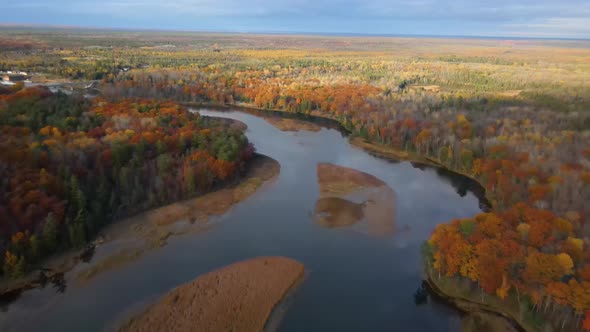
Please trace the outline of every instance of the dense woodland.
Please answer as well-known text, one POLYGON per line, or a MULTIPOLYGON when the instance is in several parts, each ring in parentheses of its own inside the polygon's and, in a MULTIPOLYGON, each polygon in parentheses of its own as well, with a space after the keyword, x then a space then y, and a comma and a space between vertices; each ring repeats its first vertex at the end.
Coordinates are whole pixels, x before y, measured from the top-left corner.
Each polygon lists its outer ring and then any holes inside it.
POLYGON ((105 225, 111 221, 143 210, 203 193, 236 177, 252 156, 253 148, 241 131, 230 128, 221 122, 201 117, 172 102, 159 102, 133 99, 110 103, 100 99, 88 100, 80 96, 71 96, 61 93, 53 94, 44 87, 11 91, 0 96, 0 248, 4 254, 1 259, 4 274, 16 278, 23 275, 28 267, 54 252, 73 247, 81 247, 105 225))
MULTIPOLYGON (((111 102, 129 98, 171 99, 180 102, 205 102, 246 105, 264 108, 315 114, 336 119, 356 135, 378 144, 423 155, 453 170, 475 178, 485 187, 493 208, 491 212, 439 226, 425 246, 425 259, 438 273, 469 285, 470 295, 485 302, 488 297, 518 301, 520 318, 540 325, 550 322, 557 328, 590 329, 590 141, 590 43, 582 41, 550 41, 440 40, 397 38, 351 38, 337 37, 194 35, 143 35, 117 34, 108 40, 96 38, 88 42, 87 36, 31 35, 23 33, 17 41, 30 43, 0 55, 0 69, 31 70, 69 78, 100 79, 102 96, 111 102)), ((100 106, 101 101, 76 126, 114 118, 100 106)), ((62 214, 76 221, 76 212, 68 207, 62 214)), ((68 184, 73 169, 62 179, 58 169, 51 171, 68 184)), ((217 151, 208 151, 213 157, 225 160, 217 151)), ((241 138, 236 145, 242 150, 245 144, 241 138)), ((30 133, 20 133, 16 136, 32 137, 30 133)), ((150 110, 153 117, 162 111, 150 110)), ((51 123, 33 128, 38 131, 51 123)))

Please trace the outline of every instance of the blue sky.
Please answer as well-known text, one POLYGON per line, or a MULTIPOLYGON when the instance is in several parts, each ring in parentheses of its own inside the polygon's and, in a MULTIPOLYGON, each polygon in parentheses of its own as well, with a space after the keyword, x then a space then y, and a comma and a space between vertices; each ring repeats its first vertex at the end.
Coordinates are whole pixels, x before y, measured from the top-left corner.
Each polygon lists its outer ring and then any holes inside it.
POLYGON ((582 38, 590 39, 590 0, 497 0, 493 1, 473 0, 221 0, 15 0, 1 0, 0 5, 0 23, 64 25, 98 27, 248 32, 292 32, 433 35, 582 38))

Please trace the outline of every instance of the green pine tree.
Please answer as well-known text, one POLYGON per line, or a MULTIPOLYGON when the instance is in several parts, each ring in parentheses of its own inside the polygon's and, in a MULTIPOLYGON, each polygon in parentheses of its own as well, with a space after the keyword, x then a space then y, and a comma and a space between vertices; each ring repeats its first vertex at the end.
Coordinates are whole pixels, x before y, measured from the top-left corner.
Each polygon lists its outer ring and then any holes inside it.
POLYGON ((49 253, 54 252, 57 248, 58 243, 57 240, 57 226, 55 218, 53 213, 49 213, 46 218, 44 226, 42 232, 42 240, 43 246, 49 253))

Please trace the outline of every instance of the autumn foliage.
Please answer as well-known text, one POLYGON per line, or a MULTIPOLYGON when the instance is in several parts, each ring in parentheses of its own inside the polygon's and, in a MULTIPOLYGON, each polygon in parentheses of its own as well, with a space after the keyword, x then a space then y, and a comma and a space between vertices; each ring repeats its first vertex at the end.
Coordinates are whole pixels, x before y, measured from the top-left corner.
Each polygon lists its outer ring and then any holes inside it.
POLYGON ((0 155, 0 222, 4 265, 17 272, 36 248, 55 248, 56 231, 61 244, 71 242, 82 229, 92 232, 94 222, 76 226, 105 210, 117 215, 142 206, 150 206, 208 187, 233 175, 251 151, 242 137, 196 117, 183 120, 186 113, 173 104, 139 101, 135 98, 242 105, 318 115, 335 119, 357 136, 386 147, 415 153, 475 179, 484 187, 492 212, 438 226, 428 244, 433 266, 441 274, 471 281, 476 288, 499 298, 530 298, 537 310, 563 312, 577 328, 590 329, 588 301, 590 270, 588 238, 590 234, 590 127, 589 50, 585 41, 495 40, 364 37, 360 38, 238 35, 232 36, 163 33, 148 35, 121 32, 91 39, 85 34, 68 33, 56 37, 45 31, 40 34, 14 35, 1 42, 0 70, 20 69, 72 78, 98 79, 104 100, 74 104, 41 91, 0 88, 0 123, 3 127, 0 155), (43 112, 16 111, 42 105, 43 112), (50 45, 34 43, 29 35, 50 45), (99 42, 111 47, 91 47, 99 42), (104 188, 97 193, 90 188, 104 188))
POLYGON ((550 211, 533 208, 523 203, 519 203, 502 212, 480 214, 473 218, 453 221, 449 224, 438 225, 427 244, 434 269, 445 276, 468 278, 489 294, 494 294, 503 299, 510 294, 530 297, 534 305, 539 306, 544 303, 551 303, 571 309, 572 315, 579 317, 590 309, 590 277, 585 258, 589 256, 582 239, 576 237, 580 227, 577 218, 560 218, 550 211))
POLYGON ((216 120, 201 117, 172 102, 157 102, 142 100, 124 100, 117 103, 110 103, 100 99, 89 101, 81 97, 53 94, 44 88, 31 88, 0 96, 0 248, 3 254, 0 259, 5 274, 15 277, 22 275, 28 266, 60 249, 81 246, 110 221, 145 209, 208 191, 216 185, 230 180, 238 174, 252 155, 253 149, 241 131, 235 130, 216 120))
MULTIPOLYGON (((297 51, 275 51, 227 51, 238 58, 220 65, 207 63, 197 67, 156 68, 119 74, 103 82, 105 95, 115 100, 123 97, 150 96, 187 102, 207 102, 236 104, 292 112, 306 113, 335 119, 355 135, 390 148, 413 152, 451 169, 476 179, 484 188, 493 208, 491 213, 437 228, 431 240, 434 268, 446 275, 467 278, 487 293, 503 299, 517 292, 519 296, 532 298, 534 303, 550 301, 571 311, 572 321, 580 318, 587 305, 589 252, 586 238, 590 233, 590 229, 585 220, 590 212, 590 142, 587 128, 590 118, 586 112, 569 113, 558 110, 584 109, 585 97, 568 103, 574 90, 580 97, 585 84, 578 76, 565 80, 570 88, 558 97, 550 97, 555 89, 544 89, 548 82, 534 77, 539 90, 508 98, 501 90, 510 85, 527 90, 531 85, 510 76, 494 79, 486 75, 495 71, 514 70, 514 66, 484 64, 469 68, 463 63, 455 67, 429 61, 383 60, 350 53, 341 58, 335 53, 318 54, 310 51, 301 56, 318 56, 310 61, 296 57, 297 51), (244 59, 256 60, 259 65, 253 66, 244 59)), ((443 58, 452 62, 462 59, 443 58)), ((514 73, 525 70, 520 67, 514 73)))

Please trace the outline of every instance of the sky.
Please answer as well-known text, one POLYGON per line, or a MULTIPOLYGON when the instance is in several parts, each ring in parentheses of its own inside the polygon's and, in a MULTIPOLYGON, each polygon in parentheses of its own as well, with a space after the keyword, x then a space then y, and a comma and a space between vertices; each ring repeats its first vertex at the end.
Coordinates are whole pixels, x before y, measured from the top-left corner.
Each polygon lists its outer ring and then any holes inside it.
POLYGON ((339 33, 409 35, 478 36, 573 38, 590 39, 590 0, 402 0, 25 0, 0 0, 0 23, 15 24, 57 25, 138 29, 238 32, 339 33))

